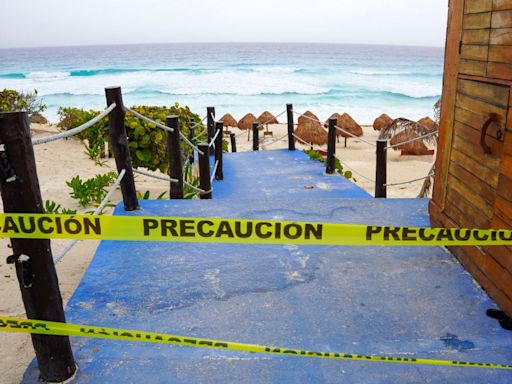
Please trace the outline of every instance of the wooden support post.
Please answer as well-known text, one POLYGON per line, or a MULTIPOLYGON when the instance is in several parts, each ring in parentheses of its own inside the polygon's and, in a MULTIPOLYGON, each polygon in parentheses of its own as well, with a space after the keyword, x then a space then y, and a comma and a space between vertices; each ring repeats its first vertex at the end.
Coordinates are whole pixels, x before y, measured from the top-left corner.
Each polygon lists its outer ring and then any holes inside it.
POLYGON ((215 180, 224 180, 223 173, 223 122, 216 122, 216 130, 218 133, 215 144, 215 160, 218 164, 215 175, 215 180))
MULTIPOLYGON (((195 131, 195 121, 192 117, 189 121, 189 132, 188 139, 192 142, 193 137, 194 139, 195 131)), ((190 149, 189 160, 189 164, 193 164, 195 159, 194 158, 194 151, 191 147, 190 149)))
POLYGON ((118 174, 124 168, 126 172, 121 182, 121 188, 125 210, 132 211, 138 209, 138 203, 133 173, 132 168, 132 164, 129 150, 125 125, 125 113, 123 107, 122 93, 120 87, 110 87, 105 89, 107 104, 109 107, 112 103, 116 103, 116 107, 109 115, 109 130, 110 140, 116 163, 118 174))
POLYGON ((252 126, 253 136, 253 151, 259 151, 259 123, 257 122, 253 122, 252 126))
POLYGON ((290 151, 295 150, 295 137, 293 136, 294 130, 293 108, 293 104, 287 104, 287 112, 288 132, 288 146, 290 151))
POLYGON ((234 133, 232 133, 230 134, 231 148, 231 152, 237 152, 236 143, 236 138, 234 133))
POLYGON ((386 185, 387 181, 387 140, 378 140, 376 150, 376 169, 375 198, 387 198, 387 189, 386 185))
MULTIPOLYGON (((210 171, 209 148, 208 143, 202 143, 198 145, 198 149, 203 153, 203 155, 199 154, 199 162, 200 184, 200 188, 205 191, 211 191, 210 171)), ((212 192, 200 194, 200 199, 212 199, 212 192)))
POLYGON ((169 176, 173 179, 178 180, 178 183, 170 183, 170 199, 184 199, 183 180, 183 163, 181 149, 181 140, 179 132, 179 116, 168 116, 166 120, 167 126, 173 129, 173 132, 167 132, 167 143, 169 162, 169 176))
POLYGON ((336 118, 329 119, 328 140, 327 162, 326 171, 327 174, 334 174, 336 169, 335 166, 336 141, 336 129, 335 127, 337 120, 336 118))
MULTIPOLYGON (((44 209, 39 186, 27 112, 13 112, 0 114, 0 188, 5 213, 44 213, 44 209)), ((65 318, 62 300, 52 254, 50 239, 16 239, 12 238, 11 243, 14 256, 8 257, 8 263, 14 263, 23 301, 28 319, 65 322, 65 318)), ((58 336, 50 336, 31 334, 32 340, 42 380, 46 382, 63 382, 72 377, 76 371, 76 367, 68 337, 58 336)))
MULTIPOLYGON (((213 107, 207 107, 207 121, 208 143, 210 143, 211 139, 214 137, 215 133, 215 108, 213 107)), ((210 155, 213 155, 214 153, 215 152, 211 151, 210 155)))

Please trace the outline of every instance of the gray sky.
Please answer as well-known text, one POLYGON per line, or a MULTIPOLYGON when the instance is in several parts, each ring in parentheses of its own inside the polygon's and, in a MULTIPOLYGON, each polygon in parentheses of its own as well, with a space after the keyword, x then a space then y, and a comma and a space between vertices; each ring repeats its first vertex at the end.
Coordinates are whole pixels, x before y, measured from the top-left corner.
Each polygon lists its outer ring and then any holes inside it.
POLYGON ((0 48, 42 46, 186 42, 312 42, 444 46, 448 0, 233 0, 69 0, 2 0, 2 20, 0 24, 0 48))

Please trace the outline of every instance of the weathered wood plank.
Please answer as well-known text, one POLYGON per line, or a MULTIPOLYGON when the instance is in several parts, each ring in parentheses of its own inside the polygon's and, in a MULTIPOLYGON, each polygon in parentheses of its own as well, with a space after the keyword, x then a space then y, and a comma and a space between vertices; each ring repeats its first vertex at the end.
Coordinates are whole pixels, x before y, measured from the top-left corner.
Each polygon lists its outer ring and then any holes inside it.
POLYGON ((507 200, 512 202, 512 178, 507 177, 507 176, 502 175, 499 178, 498 190, 497 195, 507 200))
POLYGON ((469 80, 459 79, 458 82, 458 92, 462 93, 473 98, 480 99, 488 103, 502 107, 505 109, 508 107, 509 99, 509 94, 510 88, 505 86, 469 80))
POLYGON ((461 59, 459 65, 459 72, 463 74, 479 76, 485 76, 487 73, 487 62, 483 61, 477 61, 473 60, 461 59))
POLYGON ((479 29, 477 30, 464 30, 462 33, 462 44, 486 45, 490 42, 490 29, 479 29))
POLYGON ((462 137, 460 130, 459 130, 454 137, 453 146, 456 149, 465 154, 476 162, 483 165, 488 168, 495 170, 499 168, 500 164, 500 156, 496 152, 493 154, 485 154, 479 143, 477 144, 466 140, 465 132, 462 130, 462 137))
POLYGON ((502 153, 512 156, 512 132, 509 130, 511 129, 509 125, 508 127, 509 131, 506 131, 504 137, 504 144, 503 148, 502 153))
MULTIPOLYGON (((480 145, 481 131, 457 121, 454 124, 454 129, 455 135, 459 136, 473 145, 479 147, 475 151, 478 156, 482 156, 486 155, 480 145)), ((499 141, 492 135, 488 133, 486 137, 486 142, 492 149, 493 153, 486 156, 491 156, 498 157, 501 152, 503 147, 503 143, 499 141)))
POLYGON ((473 186, 474 192, 483 198, 492 205, 496 198, 496 190, 486 183, 482 183, 480 179, 459 165, 452 162, 450 170, 450 174, 465 184, 473 186))
POLYGON ((476 162, 470 157, 454 148, 453 147, 452 153, 451 160, 459 165, 474 175, 483 182, 487 183, 489 185, 493 188, 497 188, 499 179, 498 175, 495 169, 490 169, 476 162))
POLYGON ((492 62, 499 63, 508 63, 512 62, 512 46, 498 45, 490 45, 488 53, 488 60, 492 62))
POLYGON ((509 201, 498 196, 495 203, 496 211, 496 212, 503 220, 506 223, 510 226, 512 222, 512 202, 509 201))
POLYGON ((465 3, 464 14, 474 13, 487 12, 492 10, 492 0, 466 0, 465 3))
POLYGON ((471 60, 483 61, 487 61, 488 55, 488 46, 482 45, 462 45, 461 50, 461 58, 471 60))
POLYGON ((504 153, 506 154, 502 154, 501 162, 500 173, 510 178, 512 178, 512 155, 508 154, 504 153))
POLYGON ((503 79, 508 80, 512 80, 512 66, 511 64, 501 63, 496 63, 490 62, 487 66, 487 76, 491 78, 503 79))
MULTIPOLYGON (((469 213, 468 211, 468 216, 477 215, 482 215, 491 221, 494 211, 494 205, 486 200, 475 192, 472 187, 461 182, 453 176, 449 176, 448 181, 448 188, 452 190, 464 198, 465 201, 473 207, 469 213)), ((457 204, 456 200, 454 204, 457 204)), ((469 216, 468 219, 472 219, 469 216)))
POLYGON ((479 29, 483 29, 490 28, 491 22, 491 12, 484 12, 486 13, 465 14, 463 22, 463 29, 466 30, 479 29))
POLYGON ((448 184, 447 189, 447 197, 445 211, 449 216, 454 218, 459 225, 464 228, 489 228, 491 224, 491 218, 484 215, 475 207, 466 200, 463 195, 454 190, 452 186, 448 184))
MULTIPOLYGON (((512 248, 505 246, 490 246, 488 247, 484 247, 484 252, 492 257, 504 268, 509 271, 512 271, 512 259, 510 256, 512 253, 512 248)), ((502 226, 501 228, 495 225, 494 221, 492 224, 492 228, 499 229, 508 229, 502 226)), ((510 226, 507 227, 510 228, 510 226)))
POLYGON ((493 0, 493 1, 492 9, 495 11, 503 10, 512 9, 512 0, 493 0))
POLYGON ((512 45, 512 28, 501 28, 499 29, 492 29, 490 33, 490 44, 493 45, 512 45))
POLYGON ((506 10, 504 11, 496 11, 492 13, 492 19, 491 24, 492 28, 508 28, 512 27, 512 10, 506 10))
POLYGON ((487 116, 491 113, 496 113, 498 116, 500 122, 505 122, 507 115, 507 109, 499 106, 493 105, 484 101, 476 99, 472 97, 465 95, 461 93, 458 93, 456 99, 456 106, 482 115, 483 116, 487 116))

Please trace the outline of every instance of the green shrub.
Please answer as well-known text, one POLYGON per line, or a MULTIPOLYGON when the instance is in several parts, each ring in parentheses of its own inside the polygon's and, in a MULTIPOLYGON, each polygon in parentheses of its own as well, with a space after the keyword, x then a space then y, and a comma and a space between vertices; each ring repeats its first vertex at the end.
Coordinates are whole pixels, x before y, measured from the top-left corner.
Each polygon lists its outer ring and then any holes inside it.
MULTIPOLYGON (((353 177, 353 175, 351 171, 344 171, 344 168, 339 159, 335 158, 335 168, 341 176, 343 176, 348 179, 353 179, 354 181, 358 181, 353 177)), ((314 150, 304 150, 304 152, 308 155, 310 159, 322 162, 322 164, 327 165, 327 159, 326 159, 320 155, 318 151, 314 150)))
POLYGON ((13 111, 25 111, 31 114, 35 112, 42 112, 46 109, 46 105, 41 101, 43 100, 38 100, 37 95, 38 93, 36 89, 32 92, 28 92, 26 93, 8 89, 4 89, 4 90, 0 92, 0 111, 6 112, 13 111))
POLYGON ((61 208, 61 205, 54 201, 50 200, 46 200, 45 203, 45 212, 49 214, 75 214, 78 212, 75 210, 68 209, 64 208, 61 208))
POLYGON ((92 203, 99 205, 108 192, 108 187, 116 180, 117 176, 115 172, 110 172, 106 174, 99 174, 90 179, 82 180, 79 175, 76 176, 65 183, 73 190, 70 194, 71 197, 78 200, 79 204, 84 208, 92 203))
MULTIPOLYGON (((71 107, 60 107, 57 112, 60 118, 60 120, 57 126, 63 130, 68 130, 79 126, 87 122, 97 116, 100 112, 92 110, 85 111, 83 109, 71 107)), ((99 122, 84 131, 80 132, 77 136, 80 140, 87 140, 86 150, 88 151, 93 148, 99 149, 100 148, 104 148, 105 141, 107 141, 109 133, 108 124, 108 118, 104 118, 99 122)))

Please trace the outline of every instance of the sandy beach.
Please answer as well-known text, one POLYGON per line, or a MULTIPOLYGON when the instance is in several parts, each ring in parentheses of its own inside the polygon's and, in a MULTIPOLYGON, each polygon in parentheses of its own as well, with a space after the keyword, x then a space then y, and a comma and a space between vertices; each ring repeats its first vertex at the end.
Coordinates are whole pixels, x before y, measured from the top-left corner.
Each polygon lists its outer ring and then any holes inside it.
MULTIPOLYGON (((75 209, 82 213, 93 209, 80 207, 69 195, 70 189, 66 186, 66 182, 78 174, 84 179, 100 173, 106 173, 116 169, 112 158, 102 168, 88 158, 84 151, 84 147, 76 138, 35 146, 36 162, 43 200, 54 200, 66 208, 75 209)), ((34 355, 29 335, 0 333, 0 372, 2 372, 2 383, 11 384, 20 382, 24 371, 34 355)), ((82 241, 77 244, 57 266, 59 281, 65 305, 79 283, 92 258, 98 243, 93 241, 82 241)), ((0 288, 3 297, 0 303, 0 313, 6 316, 26 317, 15 273, 14 266, 6 264, 6 256, 10 255, 9 241, 2 238, 1 243, 5 254, 0 260, 0 288)), ((394 183, 422 177, 427 175, 435 158, 434 156, 400 156, 400 152, 388 151, 388 183, 394 183)), ((350 139, 346 149, 341 138, 337 148, 337 154, 341 161, 370 179, 375 179, 375 148, 357 139, 350 139)), ((266 138, 260 147, 261 151, 287 147, 287 137, 277 142, 271 141, 286 135, 286 124, 268 126, 273 136, 261 136, 266 138)), ((150 191, 152 197, 168 190, 168 185, 164 182, 137 175, 136 180, 137 190, 141 192, 150 191)), ((422 180, 414 183, 401 186, 388 188, 388 196, 394 198, 404 197, 411 198, 416 197, 422 185, 422 180)), ((252 151, 252 137, 249 141, 247 132, 232 128, 228 128, 237 135, 237 151, 252 151)), ((32 125, 34 137, 51 134, 58 130, 53 126, 32 125)), ((354 173, 357 184, 373 195, 375 185, 354 173)), ((364 139, 374 143, 379 134, 370 127, 364 126, 364 139)), ((54 256, 67 244, 67 240, 56 240, 51 242, 54 256)), ((116 204, 122 197, 118 190, 111 201, 116 204)), ((304 149, 309 147, 299 144, 297 149, 304 149)))

